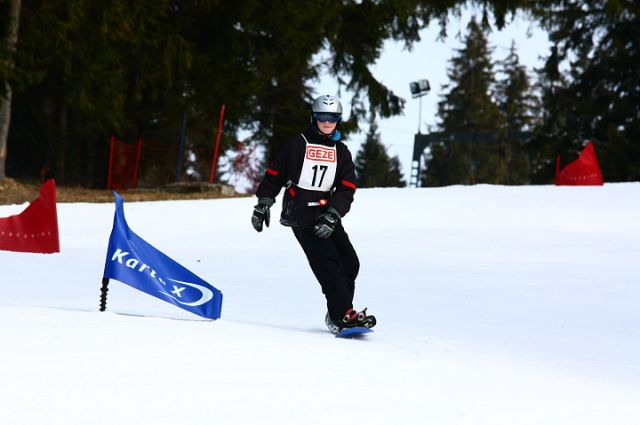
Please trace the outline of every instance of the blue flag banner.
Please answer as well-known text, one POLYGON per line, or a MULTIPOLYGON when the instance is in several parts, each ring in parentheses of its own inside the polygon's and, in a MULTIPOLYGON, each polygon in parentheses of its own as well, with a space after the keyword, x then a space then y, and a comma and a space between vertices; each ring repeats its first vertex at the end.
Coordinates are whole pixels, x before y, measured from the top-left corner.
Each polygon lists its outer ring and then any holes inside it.
POLYGON ((112 278, 183 309, 203 317, 211 319, 220 319, 223 294, 217 289, 155 248, 133 232, 127 225, 124 214, 122 197, 114 191, 116 207, 113 227, 109 242, 104 274, 103 278, 112 278))

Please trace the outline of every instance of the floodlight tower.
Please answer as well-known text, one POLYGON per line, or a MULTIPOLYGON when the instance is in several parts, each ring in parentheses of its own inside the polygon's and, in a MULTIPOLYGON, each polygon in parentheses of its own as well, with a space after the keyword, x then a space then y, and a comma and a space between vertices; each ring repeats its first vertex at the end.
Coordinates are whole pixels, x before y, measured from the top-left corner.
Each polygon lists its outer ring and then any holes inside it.
POLYGON ((414 151, 412 161, 411 173, 409 187, 417 187, 419 178, 421 154, 424 149, 422 139, 425 137, 421 135, 422 109, 422 97, 429 93, 430 89, 429 80, 423 79, 410 83, 410 90, 413 98, 419 98, 419 120, 418 131, 414 139, 414 151))
POLYGON ((430 85, 428 79, 423 79, 415 82, 410 82, 410 90, 413 98, 419 98, 419 119, 418 134, 421 134, 421 125, 422 103, 422 97, 429 93, 430 89, 430 85))

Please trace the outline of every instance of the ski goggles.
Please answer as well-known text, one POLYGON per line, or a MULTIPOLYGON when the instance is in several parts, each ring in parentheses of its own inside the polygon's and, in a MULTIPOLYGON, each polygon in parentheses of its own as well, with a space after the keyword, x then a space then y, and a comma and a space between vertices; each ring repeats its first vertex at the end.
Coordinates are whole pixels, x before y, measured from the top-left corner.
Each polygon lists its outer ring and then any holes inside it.
POLYGON ((325 122, 336 123, 341 120, 342 114, 336 113, 313 113, 313 117, 315 121, 325 122))

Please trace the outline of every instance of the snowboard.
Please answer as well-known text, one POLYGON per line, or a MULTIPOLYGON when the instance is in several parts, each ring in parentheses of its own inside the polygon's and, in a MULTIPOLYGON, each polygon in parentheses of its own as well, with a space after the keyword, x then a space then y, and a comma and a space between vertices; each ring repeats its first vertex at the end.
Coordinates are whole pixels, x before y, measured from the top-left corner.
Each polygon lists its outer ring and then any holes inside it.
POLYGON ((373 333, 372 329, 364 327, 354 327, 350 328, 346 328, 340 332, 335 335, 336 338, 357 338, 369 333, 373 333))

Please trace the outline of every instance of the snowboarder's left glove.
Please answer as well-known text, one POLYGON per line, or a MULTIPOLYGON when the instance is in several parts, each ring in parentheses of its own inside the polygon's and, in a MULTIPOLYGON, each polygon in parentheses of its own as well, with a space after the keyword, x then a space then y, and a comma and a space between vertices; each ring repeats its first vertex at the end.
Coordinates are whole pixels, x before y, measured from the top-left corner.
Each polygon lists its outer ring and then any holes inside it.
POLYGON ((340 219, 340 215, 336 209, 332 207, 328 207, 327 213, 323 214, 317 218, 313 228, 314 235, 320 238, 324 239, 330 237, 334 229, 335 225, 338 221, 340 219))
POLYGON ((274 204, 274 200, 270 198, 263 197, 258 199, 258 204, 254 206, 254 211, 252 215, 251 222, 256 231, 261 232, 263 229, 263 222, 268 228, 270 223, 270 213, 269 208, 274 204))

